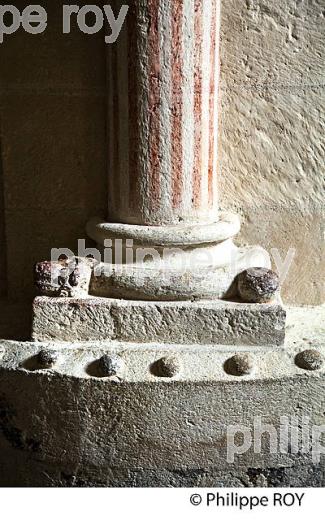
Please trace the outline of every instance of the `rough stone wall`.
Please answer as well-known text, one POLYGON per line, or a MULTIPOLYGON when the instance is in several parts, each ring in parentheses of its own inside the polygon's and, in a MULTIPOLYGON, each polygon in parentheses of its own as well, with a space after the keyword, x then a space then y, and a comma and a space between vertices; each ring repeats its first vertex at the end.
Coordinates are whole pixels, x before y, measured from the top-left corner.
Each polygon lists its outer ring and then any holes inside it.
POLYGON ((318 304, 324 302, 324 216, 325 90, 325 0, 228 0, 223 2, 222 33, 222 95, 221 152, 222 156, 221 201, 224 206, 242 213, 244 223, 241 238, 244 242, 259 243, 268 249, 277 248, 283 260, 290 248, 296 248, 296 255, 285 284, 283 294, 285 301, 297 304, 318 304))
MULTIPOLYGON (((290 246, 297 249, 296 257, 285 286, 285 301, 297 304, 317 304, 324 300, 320 262, 322 254, 321 218, 323 191, 324 119, 325 97, 323 73, 325 0, 223 0, 222 17, 222 47, 221 196, 221 205, 242 213, 244 224, 241 238, 242 242, 260 243, 268 248, 279 248, 283 258, 290 246)), ((103 34, 87 36, 73 29, 70 36, 62 34, 62 2, 47 1, 42 2, 48 13, 48 28, 43 35, 31 36, 21 30, 13 36, 8 36, 0 48, 0 114, 1 134, 0 189, 0 235, 1 295, 7 290, 10 298, 26 300, 32 296, 32 264, 49 256, 51 246, 75 248, 77 239, 85 237, 84 226, 88 218, 96 214, 104 215, 106 204, 106 147, 105 48, 103 34), (3 265, 7 258, 8 266, 6 281, 3 275, 3 265)), ((22 10, 27 4, 20 0, 13 3, 22 10)))

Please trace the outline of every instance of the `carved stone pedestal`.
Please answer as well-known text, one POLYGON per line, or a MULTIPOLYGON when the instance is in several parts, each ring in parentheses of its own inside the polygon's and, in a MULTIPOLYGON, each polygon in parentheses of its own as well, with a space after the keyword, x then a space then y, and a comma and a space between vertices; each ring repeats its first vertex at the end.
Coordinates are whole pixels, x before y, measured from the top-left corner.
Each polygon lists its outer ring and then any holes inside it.
POLYGON ((280 301, 278 277, 271 270, 270 256, 259 246, 239 248, 233 242, 241 227, 237 216, 219 211, 217 187, 218 58, 219 0, 132 1, 127 22, 116 45, 109 46, 108 90, 109 178, 109 200, 106 218, 93 218, 87 225, 87 234, 97 243, 98 255, 93 260, 82 258, 38 263, 34 279, 41 295, 34 300, 32 342, 26 344, 5 342, 0 345, 0 426, 3 457, 0 483, 11 485, 116 486, 307 485, 310 472, 321 475, 322 465, 314 462, 310 453, 267 454, 267 444, 259 455, 249 450, 233 464, 227 460, 227 428, 235 425, 251 427, 258 416, 277 426, 281 416, 310 415, 312 423, 320 423, 324 409, 320 400, 324 387, 323 345, 301 327, 298 317, 285 341, 285 312, 280 301), (10 466, 18 468, 15 476, 10 466))
MULTIPOLYGON (((10 486, 182 486, 186 487, 275 486, 325 486, 324 456, 314 457, 312 449, 304 448, 301 425, 308 421, 308 434, 311 438, 313 426, 324 424, 325 361, 324 336, 321 330, 322 310, 311 309, 289 309, 287 337, 284 346, 273 348, 200 345, 163 344, 155 342, 147 344, 119 341, 60 342, 51 340, 30 343, 0 342, 0 484, 10 486), (270 453, 269 436, 264 434, 261 451, 253 443, 254 426, 260 421, 267 428, 275 428, 278 443, 281 423, 287 420, 295 428, 286 448, 270 453), (245 450, 231 458, 231 444, 227 442, 227 434, 243 428, 251 438, 245 450), (298 433, 298 453, 294 448, 294 436, 298 433)), ((242 436, 235 443, 242 446, 242 436)))

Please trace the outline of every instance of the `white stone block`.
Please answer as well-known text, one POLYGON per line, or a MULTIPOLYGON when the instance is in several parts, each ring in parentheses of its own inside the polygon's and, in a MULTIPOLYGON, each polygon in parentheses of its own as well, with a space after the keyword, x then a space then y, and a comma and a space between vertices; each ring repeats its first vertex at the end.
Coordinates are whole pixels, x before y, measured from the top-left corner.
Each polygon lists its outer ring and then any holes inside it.
POLYGON ((56 340, 65 341, 114 340, 120 341, 144 343, 152 342, 163 343, 225 345, 280 345, 284 342, 286 313, 279 301, 268 304, 250 304, 218 300, 214 301, 182 302, 152 302, 117 300, 102 298, 77 299, 39 297, 34 300, 32 338, 38 341, 56 340))

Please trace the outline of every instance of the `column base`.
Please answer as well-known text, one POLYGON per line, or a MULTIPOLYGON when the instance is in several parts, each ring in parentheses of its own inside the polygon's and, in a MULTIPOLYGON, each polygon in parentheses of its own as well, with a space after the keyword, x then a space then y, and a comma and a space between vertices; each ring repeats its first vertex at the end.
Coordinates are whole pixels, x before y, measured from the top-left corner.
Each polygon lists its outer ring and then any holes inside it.
MULTIPOLYGON (((177 265, 170 266, 169 260, 153 261, 136 264, 117 264, 102 263, 96 266, 90 284, 89 293, 93 296, 134 300, 159 301, 173 301, 230 298, 238 297, 238 291, 236 280, 238 274, 250 268, 259 267, 269 269, 271 265, 269 255, 263 248, 256 246, 237 248, 231 241, 211 249, 211 258, 215 261, 214 265, 203 266, 199 260, 196 265, 194 256, 190 258, 192 251, 183 253, 182 257, 184 261, 183 266, 180 258, 176 259, 177 265), (214 254, 216 249, 222 247, 224 251, 221 258, 214 254)), ((198 254, 210 253, 208 248, 198 254)))
POLYGON ((96 241, 103 261, 95 267, 90 286, 90 294, 94 296, 135 300, 157 301, 230 298, 238 295, 236 280, 238 274, 253 267, 271 268, 269 254, 262 248, 258 246, 239 248, 234 245, 232 238, 240 231, 240 222, 237 216, 229 213, 222 213, 218 221, 213 224, 200 225, 158 226, 134 226, 126 224, 118 224, 102 223, 97 219, 92 220, 87 227, 88 235, 96 241))

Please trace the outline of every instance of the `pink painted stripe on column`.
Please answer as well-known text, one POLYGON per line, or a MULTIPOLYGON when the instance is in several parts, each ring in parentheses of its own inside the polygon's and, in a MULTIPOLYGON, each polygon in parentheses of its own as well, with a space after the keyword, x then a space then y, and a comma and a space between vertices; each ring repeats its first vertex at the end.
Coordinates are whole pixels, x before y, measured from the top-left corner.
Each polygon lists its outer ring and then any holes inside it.
POLYGON ((209 156, 208 179, 208 185, 209 207, 212 207, 214 198, 214 182, 213 176, 214 176, 215 134, 214 119, 215 121, 215 95, 218 95, 215 91, 215 78, 216 56, 216 26, 217 20, 216 15, 217 9, 216 0, 211 0, 212 4, 211 36, 211 47, 210 66, 211 64, 210 73, 210 89, 209 126, 209 156))
POLYGON ((194 160, 193 183, 193 204, 196 209, 201 205, 201 177, 202 173, 201 169, 202 163, 202 51, 203 29, 203 0, 195 0, 195 52, 194 75, 194 160))
POLYGON ((171 163, 172 173, 172 199, 174 208, 178 208, 182 201, 182 195, 184 179, 183 178, 183 169, 182 126, 183 104, 182 86, 183 76, 182 70, 183 68, 183 44, 182 33, 183 11, 183 0, 178 0, 173 2, 171 19, 172 27, 172 114, 171 129, 172 151, 171 163))
POLYGON ((158 210, 160 203, 160 160, 159 156, 160 152, 160 77, 160 60, 159 43, 158 20, 159 0, 148 0, 147 6, 149 21, 148 47, 149 63, 149 97, 148 101, 149 111, 149 191, 148 195, 150 199, 150 205, 153 210, 158 210))

